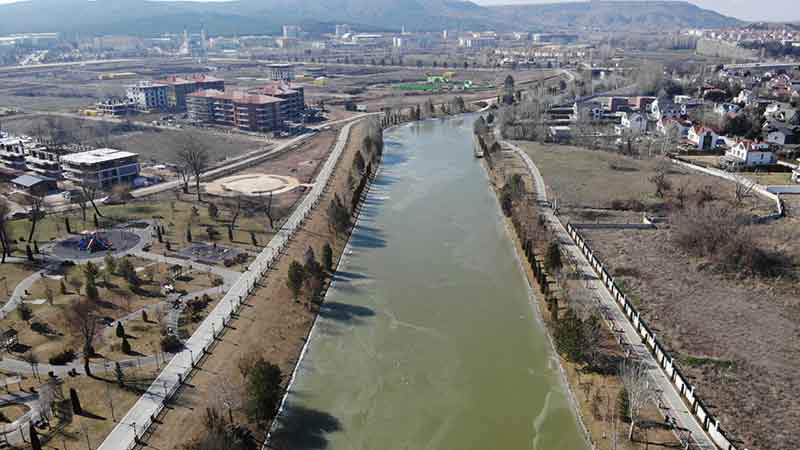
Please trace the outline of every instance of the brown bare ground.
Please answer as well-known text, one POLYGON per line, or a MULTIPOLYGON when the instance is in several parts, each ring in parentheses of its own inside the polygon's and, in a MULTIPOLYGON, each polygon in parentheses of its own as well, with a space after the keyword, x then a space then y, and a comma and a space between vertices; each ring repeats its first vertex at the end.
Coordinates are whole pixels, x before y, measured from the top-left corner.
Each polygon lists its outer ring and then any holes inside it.
MULTIPOLYGON (((655 330, 715 416, 719 418, 723 429, 751 450, 793 450, 800 436, 800 404, 795 397, 800 390, 800 380, 796 375, 800 367, 800 303, 794 274, 775 279, 754 279, 716 272, 708 261, 684 254, 670 239, 669 228, 655 230, 582 230, 590 245, 621 282, 621 286, 655 330)), ((613 154, 568 147, 526 144, 527 150, 541 171, 550 192, 570 207, 566 212, 571 217, 580 217, 619 198, 627 197, 655 201, 652 184, 646 181, 654 166, 654 161, 629 159, 613 154), (610 170, 609 161, 618 161, 629 170, 610 170)), ((793 237, 799 223, 797 219, 785 219, 751 227, 763 247, 779 250, 796 261, 800 246, 793 237)), ((734 195, 733 183, 681 170, 668 176, 675 180, 667 201, 674 203, 676 186, 686 183, 691 202, 698 185, 711 185, 718 204, 729 203, 734 195)), ((773 209, 769 201, 751 195, 745 207, 753 213, 764 214, 773 209)), ((600 221, 617 222, 619 212, 602 210, 600 221)), ((668 215, 673 208, 663 208, 668 215)))
MULTIPOLYGON (((244 354, 253 352, 280 366, 288 381, 316 314, 305 301, 295 302, 286 283, 286 274, 290 263, 294 260, 302 260, 306 247, 311 246, 319 256, 325 242, 330 242, 338 259, 346 242, 343 236, 335 236, 328 227, 325 208, 336 192, 349 192, 350 188, 346 186, 348 170, 352 165, 355 151, 359 149, 364 134, 359 125, 352 129, 347 149, 337 167, 331 191, 327 192, 312 217, 297 234, 278 264, 250 298, 239 319, 235 321, 200 369, 161 420, 146 444, 149 448, 171 449, 178 448, 204 431, 202 419, 206 407, 219 404, 215 397, 214 386, 219 384, 221 380, 238 380, 240 376, 236 366, 237 359, 244 354)), ((245 424, 246 420, 240 410, 234 410, 234 419, 245 424)), ((258 438, 263 437, 264 430, 257 430, 258 438)))

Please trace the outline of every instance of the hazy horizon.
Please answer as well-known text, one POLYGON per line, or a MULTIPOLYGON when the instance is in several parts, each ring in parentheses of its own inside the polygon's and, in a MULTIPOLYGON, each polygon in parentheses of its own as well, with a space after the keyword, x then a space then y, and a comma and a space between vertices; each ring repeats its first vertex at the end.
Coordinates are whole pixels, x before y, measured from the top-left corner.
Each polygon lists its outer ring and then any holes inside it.
MULTIPOLYGON (((700 7, 713 10, 725 15, 748 21, 800 21, 800 8, 796 7, 796 0, 768 0, 764 1, 748 0, 687 0, 700 7), (792 15, 787 17, 787 13, 792 15)), ((587 0, 471 0, 476 3, 484 5, 529 4, 556 3, 583 1, 587 0)), ((0 4, 6 4, 24 0, 0 0, 0 4)), ((224 0, 182 0, 186 1, 226 1, 224 0)), ((99 0, 86 0, 90 2, 99 0)))

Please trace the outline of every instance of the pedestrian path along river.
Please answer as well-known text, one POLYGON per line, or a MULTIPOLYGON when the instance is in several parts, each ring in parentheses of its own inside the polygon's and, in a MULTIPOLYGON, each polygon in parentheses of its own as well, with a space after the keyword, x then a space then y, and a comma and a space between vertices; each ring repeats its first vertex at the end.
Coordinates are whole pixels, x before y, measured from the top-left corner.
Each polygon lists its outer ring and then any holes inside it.
POLYGON ((280 449, 415 450, 484 450, 488 449, 583 450, 588 448, 559 378, 557 363, 531 301, 527 282, 519 266, 497 202, 481 164, 472 157, 471 139, 473 115, 411 124, 386 133, 384 164, 365 202, 359 222, 321 311, 269 445, 280 449))

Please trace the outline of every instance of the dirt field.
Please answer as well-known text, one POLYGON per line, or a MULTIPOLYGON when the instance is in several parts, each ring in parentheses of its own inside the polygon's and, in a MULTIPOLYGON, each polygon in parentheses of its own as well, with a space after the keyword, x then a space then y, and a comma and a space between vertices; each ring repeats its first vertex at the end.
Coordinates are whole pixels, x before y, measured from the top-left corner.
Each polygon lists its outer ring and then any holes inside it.
MULTIPOLYGON (((790 218, 750 226, 762 247, 776 249, 790 257, 793 266, 785 276, 771 279, 753 278, 716 272, 705 259, 688 256, 672 242, 668 226, 654 230, 582 230, 590 245, 616 275, 622 287, 657 333, 697 389, 697 393, 720 421, 723 428, 751 450, 787 450, 795 448, 800 428, 800 408, 795 398, 800 386, 796 373, 800 368, 800 304, 795 277, 800 246, 794 237, 800 220, 790 218)), ((653 174, 654 162, 624 159, 615 155, 559 146, 545 147, 535 144, 524 144, 548 183, 549 193, 560 199, 564 205, 595 208, 609 206, 615 199, 638 199, 651 208, 669 214, 671 208, 653 195, 653 185, 648 180, 653 174)), ((734 194, 733 184, 681 170, 669 174, 674 188, 667 196, 673 204, 676 186, 686 185, 690 203, 698 186, 712 185, 716 204, 729 204, 734 194)), ((752 213, 762 214, 773 210, 770 202, 751 195, 747 207, 752 213)), ((566 214, 578 216, 587 210, 577 211, 567 208, 566 214)), ((605 211, 598 220, 616 221, 604 217, 605 211)))
MULTIPOLYGON (((107 146, 140 154, 140 162, 150 162, 161 164, 168 162, 176 162, 175 143, 183 133, 190 132, 201 137, 204 143, 208 146, 211 165, 216 164, 228 158, 235 157, 256 150, 267 147, 271 144, 262 139, 235 133, 226 133, 192 128, 191 131, 167 130, 151 128, 141 128, 134 126, 135 130, 128 130, 117 124, 109 125, 93 120, 64 117, 55 117, 58 122, 73 130, 79 141, 88 145, 107 146)), ((18 134, 29 134, 39 126, 46 125, 46 115, 18 115, 3 120, 3 129, 18 134)))
MULTIPOLYGON (((629 213, 645 211, 652 213, 665 214, 673 207, 669 201, 681 187, 690 199, 699 189, 709 187, 717 201, 723 202, 730 201, 735 197, 735 184, 670 164, 667 178, 671 186, 665 198, 659 198, 656 194, 655 185, 650 181, 660 163, 654 159, 635 159, 604 151, 594 151, 576 147, 543 144, 531 142, 517 142, 533 159, 545 180, 548 188, 548 198, 558 200, 560 209, 576 221, 591 221, 612 222, 617 220, 610 210, 623 210, 629 213), (581 210, 599 210, 591 217, 577 213, 581 210)), ((775 205, 755 195, 745 199, 747 208, 754 214, 766 214, 772 211, 775 205)))
MULTIPOLYGON (((337 258, 347 240, 334 236, 328 226, 324 209, 320 208, 313 215, 311 219, 292 241, 287 253, 262 285, 249 300, 239 319, 235 321, 190 383, 154 430, 153 436, 147 442, 148 448, 178 448, 203 430, 201 411, 208 405, 214 404, 219 393, 214 388, 223 379, 237 380, 240 376, 234 363, 243 354, 253 352, 280 366, 288 382, 288 374, 292 371, 313 320, 314 314, 305 302, 295 302, 286 284, 286 273, 292 260, 301 260, 307 247, 312 246, 319 255, 325 242, 330 242, 337 258)), ((347 190, 347 168, 351 167, 355 152, 360 146, 362 135, 358 125, 352 131, 348 148, 338 165, 332 188, 320 203, 325 206, 335 193, 347 190)), ((233 412, 236 420, 244 421, 243 415, 238 410, 233 412)), ((259 430, 256 435, 261 439, 264 430, 259 430)))

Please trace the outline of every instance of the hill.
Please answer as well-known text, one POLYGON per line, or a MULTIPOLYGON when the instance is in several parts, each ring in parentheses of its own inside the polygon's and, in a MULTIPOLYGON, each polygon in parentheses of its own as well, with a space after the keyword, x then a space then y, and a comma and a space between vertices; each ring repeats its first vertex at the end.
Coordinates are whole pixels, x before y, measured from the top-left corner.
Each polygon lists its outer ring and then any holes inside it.
POLYGON ((211 34, 260 34, 277 32, 282 24, 300 24, 308 31, 332 31, 334 23, 348 23, 362 30, 399 30, 404 24, 408 30, 428 31, 449 28, 465 29, 544 30, 559 28, 590 27, 608 29, 642 28, 711 27, 738 24, 736 20, 695 6, 683 1, 570 3, 484 7, 469 1, 451 0, 244 0, 222 2, 153 1, 140 0, 29 0, 0 6, 0 34, 56 31, 69 33, 150 35, 181 30, 185 27, 197 29, 202 23, 211 34))
POLYGON ((685 1, 596 1, 586 2, 498 6, 489 8, 506 20, 514 19, 531 27, 538 27, 546 29, 571 29, 634 30, 640 31, 648 29, 659 30, 685 28, 715 28, 741 25, 743 23, 737 19, 725 16, 713 11, 704 9, 685 1))

